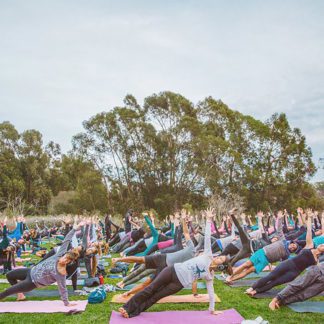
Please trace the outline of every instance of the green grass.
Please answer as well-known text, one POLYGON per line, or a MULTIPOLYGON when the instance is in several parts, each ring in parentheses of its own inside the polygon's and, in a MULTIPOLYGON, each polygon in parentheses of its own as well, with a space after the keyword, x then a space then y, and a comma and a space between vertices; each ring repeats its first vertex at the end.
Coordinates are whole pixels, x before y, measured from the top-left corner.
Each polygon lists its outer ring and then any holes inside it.
MULTIPOLYGON (((272 324, 283 323, 294 324, 301 323, 305 324, 310 323, 315 324, 320 323, 324 323, 324 314, 301 314, 295 313, 286 307, 282 307, 279 311, 272 312, 268 309, 269 299, 252 299, 243 293, 246 288, 232 288, 228 287, 219 281, 215 280, 215 291, 222 301, 216 306, 219 310, 224 309, 235 308, 245 319, 254 319, 258 316, 261 316, 272 324)), ((85 312, 77 315, 68 315, 56 313, 50 314, 0 314, 0 323, 20 324, 21 323, 27 324, 76 323, 80 324, 84 323, 88 324, 93 323, 108 323, 112 310, 117 310, 120 305, 110 303, 113 293, 108 293, 107 298, 103 303, 95 305, 88 304, 85 312)), ((209 306, 206 304, 161 304, 150 307, 150 311, 179 310, 204 310, 209 306)), ((118 279, 105 279, 105 283, 116 283, 118 279)), ((57 299, 58 298, 27 298, 33 300, 57 299)), ((85 299, 87 297, 71 297, 70 300, 85 299)), ((1 291, 9 285, 1 284, 0 289, 1 291)), ((45 289, 56 289, 56 287, 52 286, 45 289)), ((315 299, 318 300, 324 300, 323 296, 315 299)), ((8 298, 7 301, 14 300, 14 298, 8 298)), ((204 289, 198 292, 205 293, 204 289)), ((181 293, 189 293, 184 291, 181 293)), ((0 276, 2 279, 5 276, 0 276)))

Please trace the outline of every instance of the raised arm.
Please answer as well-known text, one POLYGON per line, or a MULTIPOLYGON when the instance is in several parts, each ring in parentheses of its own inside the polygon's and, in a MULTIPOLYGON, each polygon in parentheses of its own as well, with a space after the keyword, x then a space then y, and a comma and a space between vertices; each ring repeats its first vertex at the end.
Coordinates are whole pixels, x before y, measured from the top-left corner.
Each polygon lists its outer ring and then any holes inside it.
POLYGON ((306 245, 304 249, 310 249, 314 247, 313 241, 312 238, 312 214, 310 210, 308 210, 307 213, 308 218, 307 219, 307 228, 306 241, 306 245))
POLYGON ((211 238, 211 227, 212 219, 214 215, 214 210, 212 209, 207 209, 205 213, 206 217, 206 222, 204 240, 204 254, 205 254, 212 257, 211 238))
POLYGON ((60 248, 60 249, 56 255, 58 256, 56 257, 60 257, 65 254, 72 240, 72 238, 76 231, 77 230, 80 228, 81 224, 80 223, 80 227, 77 222, 78 220, 78 218, 76 216, 74 219, 74 222, 72 230, 66 235, 62 244, 60 248))
POLYGON ((186 221, 186 215, 187 217, 186 213, 182 213, 181 215, 182 221, 182 227, 184 236, 186 241, 189 241, 190 240, 190 236, 188 228, 186 221))
POLYGON ((215 312, 215 295, 214 291, 213 280, 207 280, 206 283, 207 290, 209 297, 209 311, 213 314, 217 315, 218 313, 219 312, 215 312))
POLYGON ((281 240, 285 238, 283 231, 283 218, 285 217, 282 213, 278 213, 278 216, 276 222, 276 227, 278 239, 281 240))

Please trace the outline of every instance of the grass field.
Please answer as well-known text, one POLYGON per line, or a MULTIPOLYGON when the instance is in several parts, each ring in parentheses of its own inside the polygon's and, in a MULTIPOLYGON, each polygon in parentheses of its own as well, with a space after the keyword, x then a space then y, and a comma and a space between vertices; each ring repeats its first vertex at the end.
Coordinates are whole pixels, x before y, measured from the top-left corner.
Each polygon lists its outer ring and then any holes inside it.
MULTIPOLYGON (((292 312, 289 308, 285 307, 278 311, 272 312, 268 309, 268 304, 271 299, 252 299, 244 294, 245 288, 232 288, 228 287, 219 281, 215 280, 214 285, 215 291, 222 301, 217 306, 217 310, 234 308, 246 319, 254 319, 258 316, 261 316, 272 324, 283 323, 297 324, 298 323, 311 323, 315 324, 320 323, 324 323, 324 314, 300 314, 292 312)), ((27 324, 78 323, 78 324, 85 323, 108 323, 112 310, 117 310, 120 305, 110 303, 113 293, 109 293, 106 300, 103 303, 95 305, 88 305, 85 312, 77 315, 53 314, 0 314, 0 323, 20 324, 21 323, 27 324)), ((178 310, 203 310, 207 308, 208 304, 162 304, 153 306, 149 311, 178 310)), ((119 280, 113 279, 105 279, 105 283, 115 283, 119 280)), ((30 300, 58 299, 56 298, 28 298, 30 300)), ((71 297, 70 300, 85 299, 87 297, 71 297)), ((1 284, 0 289, 1 291, 9 285, 1 284)), ((5 300, 11 301, 16 300, 12 297, 5 300)), ((324 300, 322 296, 314 300, 324 300)), ((56 289, 55 286, 45 289, 56 289)), ((205 290, 199 290, 201 294, 205 290)), ((0 276, 2 279, 5 276, 0 276)))

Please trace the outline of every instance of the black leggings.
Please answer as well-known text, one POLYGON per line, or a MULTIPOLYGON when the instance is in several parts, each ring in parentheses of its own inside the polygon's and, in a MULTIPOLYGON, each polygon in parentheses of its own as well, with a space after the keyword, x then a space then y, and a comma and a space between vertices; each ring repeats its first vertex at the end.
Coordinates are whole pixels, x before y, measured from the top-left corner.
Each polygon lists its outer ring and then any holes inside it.
POLYGON ((297 269, 293 261, 291 260, 286 260, 281 263, 271 272, 265 277, 260 279, 252 285, 252 288, 258 293, 267 291, 274 287, 291 281, 295 279, 301 272, 301 271, 297 269))
POLYGON ((162 298, 176 293, 182 289, 183 287, 178 278, 175 271, 174 266, 170 266, 163 269, 153 281, 153 282, 142 291, 133 296, 123 307, 128 313, 129 317, 133 317, 138 315, 150 307, 155 303, 162 298))
POLYGON ((290 233, 285 235, 286 240, 294 240, 296 239, 307 231, 307 230, 305 226, 301 226, 297 231, 294 231, 290 233))
POLYGON ((133 256, 137 254, 145 251, 147 247, 144 239, 141 239, 141 241, 139 241, 134 245, 132 247, 127 253, 127 256, 133 256))
POLYGON ((32 290, 36 288, 35 284, 32 282, 30 274, 31 270, 30 268, 19 268, 21 269, 16 269, 9 272, 6 274, 7 279, 12 286, 7 289, 1 293, 0 294, 0 300, 14 294, 27 292, 32 290))
POLYGON ((239 232, 240 238, 242 245, 242 247, 236 255, 231 259, 230 263, 232 266, 238 261, 245 258, 250 256, 252 251, 251 250, 251 241, 248 235, 243 229, 237 220, 234 215, 231 215, 233 222, 237 228, 239 232))
POLYGON ((109 242, 110 246, 114 246, 116 244, 120 242, 120 237, 118 234, 116 235, 112 238, 111 239, 109 242))
POLYGON ((232 243, 229 243, 225 248, 220 255, 224 256, 228 255, 232 256, 236 254, 240 251, 239 248, 232 243))

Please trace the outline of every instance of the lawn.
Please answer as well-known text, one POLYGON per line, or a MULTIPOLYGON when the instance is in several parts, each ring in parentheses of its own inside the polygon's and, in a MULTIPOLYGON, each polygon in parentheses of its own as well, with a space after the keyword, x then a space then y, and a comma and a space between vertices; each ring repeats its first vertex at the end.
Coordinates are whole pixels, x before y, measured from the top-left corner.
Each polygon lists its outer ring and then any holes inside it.
MULTIPOLYGON (((315 324, 320 323, 324 323, 324 314, 300 314, 292 312, 289 308, 285 307, 278 311, 272 312, 268 309, 268 304, 271 299, 252 299, 243 293, 246 288, 232 288, 228 287, 219 281, 215 280, 214 285, 215 291, 222 301, 217 306, 217 310, 234 308, 246 319, 254 319, 258 316, 261 316, 272 324, 281 323, 289 323, 293 324, 300 323, 311 323, 315 324)), ((85 312, 77 315, 53 314, 0 314, 0 323, 20 324, 21 323, 27 324, 76 323, 108 323, 112 310, 117 310, 120 305, 110 303, 113 293, 108 293, 107 299, 103 303, 94 305, 88 305, 85 312)), ((207 308, 207 304, 160 304, 152 307, 150 311, 177 310, 203 310, 207 308)), ((119 280, 113 279, 105 279, 105 282, 112 284, 119 280)), ((29 298, 29 300, 56 299, 58 298, 29 298)), ((71 297, 70 300, 82 299, 86 299, 86 297, 71 297)), ((0 291, 9 285, 1 284, 0 291)), ((14 300, 14 297, 6 299, 9 301, 14 300)), ((315 300, 324 300, 322 296, 315 300)), ((201 294, 205 290, 199 290, 201 294)), ((56 289, 55 286, 49 289, 56 289)), ((0 276, 1 279, 5 276, 0 276)), ((187 291, 182 293, 189 293, 187 291)))

